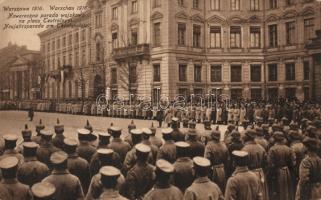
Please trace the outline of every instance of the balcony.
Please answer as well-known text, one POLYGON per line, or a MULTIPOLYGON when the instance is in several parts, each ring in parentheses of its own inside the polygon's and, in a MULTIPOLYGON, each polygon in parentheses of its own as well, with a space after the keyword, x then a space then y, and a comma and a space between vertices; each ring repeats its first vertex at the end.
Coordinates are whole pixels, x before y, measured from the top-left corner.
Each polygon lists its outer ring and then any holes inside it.
POLYGON ((117 48, 113 49, 112 55, 113 57, 116 61, 120 61, 128 59, 136 59, 134 58, 141 60, 145 59, 149 59, 150 55, 150 45, 148 44, 140 44, 138 45, 125 47, 117 48))

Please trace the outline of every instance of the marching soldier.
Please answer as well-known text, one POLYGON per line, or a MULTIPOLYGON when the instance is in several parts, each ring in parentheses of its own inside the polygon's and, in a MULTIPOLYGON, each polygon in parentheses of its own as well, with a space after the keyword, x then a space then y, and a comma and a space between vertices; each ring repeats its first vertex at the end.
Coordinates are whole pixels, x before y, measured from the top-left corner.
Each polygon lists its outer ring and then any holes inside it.
POLYGON ((64 139, 64 150, 68 155, 67 163, 67 167, 70 173, 78 177, 81 183, 84 192, 86 193, 88 189, 90 180, 89 173, 89 165, 87 161, 79 156, 76 151, 78 144, 78 143, 75 139, 71 139, 68 138, 64 139))
POLYGON ((87 129, 78 129, 78 136, 79 144, 76 151, 77 151, 78 155, 83 158, 89 163, 90 163, 92 157, 96 151, 96 149, 95 147, 91 145, 90 140, 90 135, 91 135, 89 130, 87 129))
POLYGON ((162 139, 161 139, 157 137, 156 136, 156 128, 154 126, 153 121, 150 128, 151 132, 152 130, 152 136, 151 134, 149 141, 150 139, 150 142, 154 145, 158 147, 156 148, 160 148, 163 144, 163 143, 162 139))
POLYGON ((42 181, 44 182, 48 182, 54 185, 56 189, 55 196, 54 200, 55 199, 64 200, 75 200, 82 199, 85 197, 84 196, 80 181, 77 177, 71 174, 70 173, 67 168, 67 162, 68 156, 65 152, 61 151, 59 151, 54 153, 50 156, 50 160, 52 163, 54 168, 51 174, 42 181))
POLYGON ((31 188, 32 195, 34 200, 54 200, 54 195, 56 190, 55 186, 50 183, 43 182, 39 182, 39 183, 34 184, 31 188))
POLYGON ((119 194, 119 192, 116 187, 118 183, 117 181, 121 174, 119 170, 119 169, 116 168, 111 166, 105 166, 100 169, 101 178, 100 180, 103 186, 104 190, 104 192, 100 195, 99 199, 104 200, 116 199, 119 200, 127 200, 126 198, 119 194))
POLYGON ((209 180, 208 175, 210 170, 211 164, 209 160, 205 158, 201 157, 194 157, 193 160, 194 167, 195 173, 195 179, 192 185, 186 189, 184 197, 184 200, 204 200, 208 199, 215 200, 224 200, 224 197, 220 189, 216 184, 209 180))
POLYGON ((223 142, 220 142, 220 139, 221 135, 220 131, 214 130, 212 132, 212 140, 206 145, 205 150, 204 157, 210 160, 213 172, 212 175, 212 180, 220 187, 221 191, 225 191, 226 179, 227 175, 226 174, 229 164, 229 154, 228 150, 226 146, 223 142))
POLYGON ((54 146, 51 141, 53 134, 51 131, 47 130, 41 130, 41 132, 42 142, 40 146, 37 150, 37 157, 39 161, 45 163, 51 170, 52 166, 50 160, 50 158, 51 154, 57 151, 59 151, 59 149, 54 146))
POLYGON ((321 159, 317 154, 318 148, 318 141, 315 139, 310 138, 306 138, 303 142, 305 146, 307 149, 307 155, 302 161, 300 165, 299 174, 299 181, 297 187, 296 198, 294 199, 298 200, 319 199, 321 199, 321 159))
POLYGON ((155 178, 154 171, 154 167, 147 162, 151 149, 149 146, 142 144, 137 144, 135 147, 136 151, 137 161, 135 165, 130 169, 126 177, 126 185, 129 199, 134 200, 138 199, 142 199, 147 192, 151 189, 154 183, 155 178))
POLYGON ((108 144, 109 146, 110 140, 111 135, 107 132, 99 132, 98 134, 99 142, 97 148, 97 149, 102 148, 107 148, 108 144))
POLYGON ((163 138, 165 141, 165 142, 162 147, 158 150, 157 157, 157 159, 155 160, 162 159, 169 161, 167 162, 174 163, 176 159, 176 147, 174 142, 172 139, 172 135, 173 129, 171 128, 164 128, 166 129, 162 129, 163 138))
POLYGON ((233 150, 232 155, 236 168, 234 172, 227 182, 225 194, 225 199, 228 200, 261 200, 262 198, 262 190, 260 187, 260 181, 258 177, 252 172, 248 169, 247 165, 248 161, 248 153, 244 151, 234 151, 233 150))
POLYGON ((58 118, 57 119, 57 123, 54 127, 55 134, 56 134, 54 138, 52 140, 53 145, 58 148, 61 149, 63 149, 64 145, 64 141, 65 137, 63 133, 64 133, 64 125, 60 124, 60 122, 58 118))
POLYGON ((278 131, 273 134, 273 138, 275 139, 275 143, 270 149, 268 153, 268 165, 271 173, 269 177, 271 178, 271 184, 269 188, 271 192, 270 197, 271 199, 276 200, 293 199, 293 193, 292 178, 291 173, 294 169, 296 160, 295 155, 292 149, 284 144, 285 136, 283 132, 278 131))
POLYGON ((149 146, 151 148, 152 160, 152 164, 155 165, 156 159, 157 157, 158 147, 152 144, 150 140, 150 138, 152 135, 152 131, 148 128, 142 128, 142 139, 143 137, 142 143, 149 146))
POLYGON ((23 144, 27 142, 31 142, 31 138, 32 134, 31 130, 28 129, 28 125, 26 123, 25 125, 25 129, 21 132, 23 140, 22 143, 19 144, 16 149, 17 149, 18 152, 21 153, 23 152, 23 144))
POLYGON ((1 160, 0 165, 1 172, 3 180, 2 181, 0 185, 0 199, 7 200, 28 200, 32 199, 30 191, 28 185, 23 184, 18 181, 16 177, 19 161, 16 157, 10 156, 7 157, 1 160))
POLYGON ((176 147, 176 155, 177 159, 173 165, 175 170, 174 171, 174 182, 173 184, 177 187, 184 193, 186 189, 187 188, 191 185, 194 179, 193 168, 193 162, 190 158, 189 156, 190 146, 188 143, 184 142, 177 142, 175 143, 176 147))
POLYGON ((23 144, 23 151, 24 161, 21 165, 18 170, 17 175, 18 180, 22 183, 30 186, 30 187, 34 184, 41 181, 44 178, 49 175, 49 168, 43 163, 37 160, 36 154, 38 146, 39 146, 37 143, 33 142, 27 142, 23 144))
POLYGON ((190 157, 192 158, 198 156, 204 156, 205 146, 204 144, 197 140, 197 134, 195 129, 193 129, 189 128, 188 133, 187 132, 188 136, 187 142, 190 144, 190 157))
POLYGON ((108 144, 108 148, 112 149, 117 153, 119 154, 121 163, 123 163, 127 153, 131 148, 131 147, 128 143, 123 141, 120 137, 121 135, 122 129, 118 127, 112 126, 110 129, 113 139, 109 145, 108 144))
POLYGON ((34 142, 35 142, 40 145, 41 143, 41 136, 40 131, 44 129, 45 129, 45 127, 42 123, 42 118, 41 120, 40 118, 39 123, 40 124, 36 125, 36 131, 37 135, 36 136, 32 136, 31 140, 34 142))
POLYGON ((0 161, 5 158, 11 156, 12 156, 16 157, 19 161, 19 166, 23 161, 23 156, 15 150, 16 146, 16 143, 18 139, 19 138, 15 135, 8 134, 3 136, 5 142, 4 151, 3 155, 1 156, 0 157, 0 161))
POLYGON ((183 199, 183 195, 179 189, 171 184, 171 177, 174 171, 174 166, 167 161, 162 159, 159 160, 157 160, 156 165, 156 172, 155 170, 156 178, 156 182, 152 189, 145 195, 144 200, 158 200, 162 199, 175 200, 181 200, 183 199))
POLYGON ((179 141, 183 141, 185 140, 185 136, 179 129, 179 123, 180 123, 178 118, 174 117, 173 117, 171 121, 171 127, 173 130, 172 134, 172 138, 174 141, 175 142, 179 141))

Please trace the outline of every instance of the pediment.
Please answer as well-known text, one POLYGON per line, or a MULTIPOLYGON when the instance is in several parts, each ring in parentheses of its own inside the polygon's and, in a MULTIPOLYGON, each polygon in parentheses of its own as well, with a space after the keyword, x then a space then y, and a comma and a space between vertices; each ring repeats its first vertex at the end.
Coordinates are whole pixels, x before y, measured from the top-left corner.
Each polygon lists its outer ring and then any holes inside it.
POLYGON ((28 64, 28 60, 20 56, 18 56, 16 60, 12 63, 12 66, 15 66, 28 64))
POLYGON ((270 15, 266 18, 266 22, 271 22, 276 21, 280 18, 276 15, 270 15))
POLYGON ((111 30, 114 31, 118 30, 119 28, 120 27, 116 24, 114 22, 111 26, 111 30))
POLYGON ((297 16, 299 14, 294 10, 288 10, 290 11, 286 11, 283 15, 282 18, 286 19, 291 18, 293 18, 297 16))
POLYGON ((225 22, 227 21, 219 16, 215 15, 211 17, 206 20, 210 23, 212 23, 222 24, 227 23, 225 22))
POLYGON ((176 18, 187 19, 188 19, 188 15, 183 11, 180 12, 175 15, 176 18))
POLYGON ((196 22, 204 22, 204 18, 198 14, 194 15, 191 17, 191 21, 192 20, 196 22))
POLYGON ((160 19, 163 18, 163 14, 159 12, 155 11, 157 12, 155 12, 151 15, 151 19, 154 20, 160 19))
POLYGON ((245 22, 246 22, 246 20, 239 16, 233 16, 229 18, 228 21, 230 24, 241 24, 245 22))
POLYGON ((261 18, 256 15, 251 16, 248 20, 248 22, 252 23, 256 23, 261 22, 261 18))
POLYGON ((314 15, 315 13, 314 9, 311 7, 307 7, 305 8, 304 8, 300 14, 301 16, 305 16, 314 15))
POLYGON ((131 26, 137 25, 141 22, 140 21, 139 19, 135 17, 136 18, 132 18, 129 22, 130 27, 131 26))

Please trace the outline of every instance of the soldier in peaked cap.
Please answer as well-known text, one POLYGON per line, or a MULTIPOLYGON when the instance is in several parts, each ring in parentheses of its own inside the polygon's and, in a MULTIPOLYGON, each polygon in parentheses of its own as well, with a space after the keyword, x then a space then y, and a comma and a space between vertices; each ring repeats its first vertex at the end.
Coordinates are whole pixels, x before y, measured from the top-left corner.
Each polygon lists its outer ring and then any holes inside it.
POLYGON ((15 135, 8 134, 3 136, 4 138, 5 144, 4 148, 4 152, 2 156, 0 156, 0 161, 5 158, 10 156, 14 156, 15 157, 19 160, 19 164, 21 164, 23 160, 23 156, 15 150, 16 146, 16 143, 18 139, 19 138, 15 135))
POLYGON ((36 125, 36 131, 37 135, 33 136, 32 136, 31 140, 34 142, 35 142, 40 145, 41 143, 41 136, 40 131, 44 129, 45 129, 45 127, 42 123, 42 119, 40 119, 39 122, 40 123, 36 125))
POLYGON ((45 163, 49 168, 50 170, 52 167, 52 163, 50 162, 50 158, 51 154, 57 151, 59 151, 59 149, 53 145, 51 140, 52 140, 53 133, 51 131, 47 130, 41 130, 42 143, 41 143, 39 148, 37 150, 37 159, 41 162, 45 163))
POLYGON ((34 184, 41 181, 44 178, 49 175, 49 169, 46 164, 43 163, 37 160, 36 154, 38 146, 39 146, 37 143, 33 142, 27 142, 23 144, 23 151, 24 161, 21 165, 18 170, 17 176, 18 180, 24 184, 29 185, 30 187, 34 184))
POLYGON ((111 135, 107 132, 98 132, 99 143, 98 144, 97 149, 102 148, 107 148, 108 144, 109 146, 111 135))
POLYGON ((97 141, 97 136, 93 134, 93 128, 91 124, 90 124, 88 119, 87 118, 86 125, 85 124, 84 129, 86 129, 90 131, 90 134, 86 137, 88 137, 88 141, 94 146, 98 146, 96 145, 95 144, 96 139, 97 141))
POLYGON ((225 132, 224 137, 224 141, 226 145, 229 145, 231 141, 231 139, 230 135, 235 128, 235 125, 233 124, 228 124, 227 129, 225 132))
POLYGON ((241 200, 253 200, 262 199, 262 190, 260 187, 260 181, 259 179, 253 172, 249 171, 248 166, 247 168, 248 160, 248 153, 245 151, 234 151, 233 150, 232 155, 236 168, 234 172, 227 182, 225 194, 225 199, 228 200, 232 200, 236 199, 241 200))
POLYGON ((117 153, 119 154, 121 163, 123 163, 127 153, 131 148, 131 147, 128 143, 123 141, 120 137, 122 132, 122 129, 118 127, 113 126, 110 128, 111 134, 113 138, 109 145, 108 144, 108 148, 112 149, 117 153))
POLYGON ((50 156, 50 160, 53 164, 54 168, 51 174, 42 181, 44 182, 48 182, 54 185, 56 189, 55 195, 55 199, 64 200, 75 200, 82 199, 85 197, 84 196, 80 181, 77 177, 71 174, 70 173, 67 168, 67 162, 68 156, 65 152, 61 151, 59 151, 54 153, 50 156))
POLYGON ((195 173, 195 179, 192 185, 185 190, 184 200, 203 200, 207 199, 218 200, 222 200, 225 198, 224 197, 220 189, 216 184, 209 180, 208 175, 210 170, 211 164, 209 160, 205 158, 201 157, 195 157, 193 158, 193 162, 195 173))
POLYGON ((156 172, 155 170, 156 177, 156 182, 153 188, 145 195, 144 200, 157 200, 162 199, 181 200, 183 199, 183 195, 179 189, 175 186, 171 185, 171 176, 174 172, 174 168, 172 164, 171 165, 168 161, 161 159, 156 161, 156 172))
POLYGON ((149 141, 150 139, 150 142, 154 145, 158 147, 156 148, 160 148, 163 144, 162 138, 161 140, 159 137, 156 137, 156 128, 154 126, 153 121, 150 128, 151 132, 152 130, 152 136, 151 134, 149 141))
POLYGON ((148 145, 151 149, 152 157, 153 159, 152 164, 155 165, 156 159, 157 157, 158 147, 151 143, 150 138, 151 137, 153 133, 152 133, 151 129, 147 128, 143 128, 142 131, 143 134, 142 137, 143 138, 142 143, 148 145))
POLYGON ((100 169, 101 181, 102 184, 104 188, 104 192, 100 195, 99 199, 104 200, 114 199, 121 200, 126 200, 126 198, 119 194, 119 192, 116 187, 118 183, 117 181, 119 177, 121 174, 119 170, 119 169, 116 168, 111 166, 105 166, 100 169))
POLYGON ((64 150, 68 155, 67 163, 67 167, 70 173, 78 177, 81 183, 84 192, 86 193, 88 189, 90 180, 89 173, 89 165, 87 161, 79 156, 76 151, 78 144, 77 140, 68 138, 67 138, 65 139, 64 140, 64 150))
POLYGON ((21 183, 17 180, 16 175, 19 161, 16 157, 10 156, 1 160, 0 165, 2 176, 3 179, 0 185, 0 191, 5 191, 1 193, 0 194, 0 199, 11 200, 29 200, 31 199, 31 195, 28 186, 21 183))
POLYGON ((128 193, 127 195, 129 199, 142 199, 147 192, 151 189, 154 183, 155 178, 154 171, 154 167, 147 162, 151 149, 150 147, 144 144, 138 144, 135 146, 136 152, 137 160, 135 165, 128 171, 126 178, 126 185, 128 193))
POLYGON ((204 157, 210 160, 211 161, 212 171, 213 169, 212 178, 213 182, 217 183, 221 190, 222 191, 226 190, 225 189, 226 179, 229 166, 229 162, 230 158, 229 156, 229 152, 226 145, 222 142, 220 142, 220 138, 221 134, 220 131, 214 130, 212 132, 212 141, 208 142, 205 148, 205 150, 204 157))
POLYGON ((196 129, 188 129, 188 136, 187 141, 190 145, 190 157, 192 158, 198 156, 203 156, 204 154, 205 149, 205 145, 198 140, 197 139, 197 134, 195 130, 196 129))
POLYGON ((265 139, 264 134, 264 129, 262 127, 258 127, 258 125, 255 129, 256 134, 255 141, 257 143, 263 147, 267 152, 269 145, 269 144, 267 140, 265 139))
POLYGON ((172 139, 172 135, 173 129, 171 128, 162 129, 163 140, 164 138, 165 142, 162 147, 158 150, 157 157, 156 161, 157 160, 160 159, 164 159, 171 163, 174 163, 176 159, 176 147, 174 142, 172 139))
POLYGON ((185 136, 179 129, 179 124, 180 122, 178 118, 177 117, 173 117, 172 120, 171 125, 171 127, 173 130, 172 134, 172 138, 175 142, 179 141, 183 141, 185 140, 185 136))
POLYGON ((186 142, 177 142, 175 143, 176 147, 176 155, 177 159, 173 165, 175 170, 174 175, 174 182, 173 184, 177 187, 184 193, 187 187, 189 187, 192 183, 194 178, 193 169, 193 163, 189 156, 190 156, 190 145, 186 142))
POLYGON ((318 141, 315 139, 311 138, 307 138, 303 140, 303 143, 307 150, 307 155, 302 161, 300 165, 299 174, 299 181, 297 186, 296 197, 295 199, 301 200, 308 199, 320 199, 321 197, 321 163, 321 159, 317 154, 318 148, 319 150, 318 141))
POLYGON ((54 185, 50 183, 46 182, 40 182, 35 184, 31 187, 31 189, 32 195, 34 200, 54 200, 54 196, 56 189, 54 185))
POLYGON ((23 149, 23 144, 26 142, 31 142, 32 131, 29 128, 28 130, 28 126, 26 123, 25 126, 24 130, 21 131, 22 136, 23 140, 17 147, 18 148, 16 148, 19 153, 22 153, 23 149))
POLYGON ((296 164, 296 160, 294 151, 291 148, 284 144, 285 137, 283 132, 278 131, 273 134, 273 138, 275 139, 275 144, 269 149, 268 154, 268 162, 269 172, 270 174, 266 177, 270 177, 270 183, 269 187, 270 193, 270 198, 278 200, 287 199, 293 199, 293 185, 292 187, 293 178, 291 175, 293 171, 296 164))
POLYGON ((91 145, 90 140, 90 131, 87 129, 78 129, 77 132, 78 132, 78 136, 79 144, 76 151, 80 157, 84 158, 89 164, 90 162, 92 157, 96 151, 96 149, 95 147, 91 145))
POLYGON ((54 130, 56 135, 55 136, 52 140, 53 145, 60 149, 63 149, 65 136, 64 136, 63 132, 64 134, 64 125, 60 124, 59 118, 57 118, 57 123, 54 127, 54 130))

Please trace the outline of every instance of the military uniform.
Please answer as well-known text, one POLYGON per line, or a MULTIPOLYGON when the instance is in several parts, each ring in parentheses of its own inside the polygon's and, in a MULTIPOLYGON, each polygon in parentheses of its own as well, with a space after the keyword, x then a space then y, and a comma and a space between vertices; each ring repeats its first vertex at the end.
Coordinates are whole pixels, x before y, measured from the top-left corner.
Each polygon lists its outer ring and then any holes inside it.
POLYGON ((22 153, 23 151, 23 144, 27 142, 31 142, 32 131, 28 129, 28 125, 26 123, 25 128, 25 129, 21 131, 23 132, 21 132, 23 140, 22 143, 19 144, 16 149, 18 151, 16 152, 22 153))
POLYGON ((18 141, 18 137, 15 135, 5 135, 3 136, 5 144, 4 151, 2 156, 0 156, 0 161, 5 158, 13 156, 17 158, 19 161, 19 166, 23 161, 23 156, 15 150, 17 139, 18 141))
POLYGON ((35 199, 33 200, 50 200, 54 198, 54 193, 55 195, 56 190, 55 186, 50 183, 46 182, 41 182, 34 184, 31 188, 33 198, 35 199))
POLYGON ((51 141, 53 134, 51 131, 46 130, 42 130, 41 133, 42 138, 42 142, 40 146, 37 150, 37 159, 41 162, 45 163, 51 170, 52 166, 52 162, 51 164, 50 159, 51 154, 57 151, 59 151, 59 149, 54 146, 51 141))
POLYGON ((96 151, 96 148, 93 146, 91 144, 89 140, 90 131, 87 129, 78 129, 78 134, 79 144, 76 151, 80 157, 84 158, 89 164, 90 162, 92 157, 96 151))
POLYGON ((174 117, 173 116, 171 124, 171 128, 173 129, 172 135, 172 139, 176 142, 179 141, 183 141, 185 140, 185 136, 179 129, 179 123, 180 123, 178 118, 174 117))
POLYGON ((36 131, 37 135, 31 137, 31 140, 36 143, 40 145, 41 143, 41 136, 40 131, 44 129, 45 129, 45 127, 42 123, 42 121, 40 118, 39 124, 36 125, 36 131))
MULTIPOLYGON (((158 150, 157 156, 157 160, 162 159, 166 160, 171 163, 174 163, 176 159, 176 147, 174 141, 170 139, 166 140, 162 147, 158 150)), ((170 137, 171 134, 173 130, 174 129, 168 128, 162 130, 163 136, 164 137, 170 137)))
POLYGON ((205 145, 196 139, 197 135, 194 129, 189 129, 188 132, 188 139, 187 141, 190 145, 190 154, 191 158, 198 156, 204 156, 205 149, 205 145))
POLYGON ((57 123, 54 127, 54 129, 56 134, 54 138, 52 140, 53 145, 58 148, 61 149, 63 149, 65 136, 63 135, 64 131, 64 127, 61 123, 60 125, 59 119, 57 119, 57 123))
POLYGON ((150 129, 152 132, 152 134, 149 139, 151 143, 152 144, 156 146, 158 148, 160 148, 163 144, 163 143, 162 139, 161 139, 157 137, 156 136, 156 131, 157 129, 155 128, 153 123, 152 122, 150 129))
POLYGON ((123 163, 127 153, 131 148, 131 146, 126 142, 125 142, 120 138, 119 137, 121 134, 121 128, 117 127, 112 127, 110 128, 111 132, 111 135, 114 137, 110 144, 109 143, 108 148, 112 149, 117 153, 119 154, 121 163, 123 163), (118 136, 116 137, 115 138, 115 133, 118 136))

